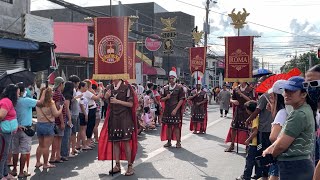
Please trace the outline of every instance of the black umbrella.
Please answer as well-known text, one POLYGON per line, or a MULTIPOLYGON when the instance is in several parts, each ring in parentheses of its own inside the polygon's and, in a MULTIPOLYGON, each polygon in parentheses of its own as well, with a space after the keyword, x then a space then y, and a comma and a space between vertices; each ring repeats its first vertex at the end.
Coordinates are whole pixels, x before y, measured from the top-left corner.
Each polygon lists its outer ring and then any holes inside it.
POLYGON ((10 84, 17 84, 15 83, 23 82, 25 86, 28 86, 34 84, 35 77, 36 75, 32 72, 24 68, 16 68, 18 69, 9 70, 5 71, 0 77, 0 87, 5 87, 10 84))

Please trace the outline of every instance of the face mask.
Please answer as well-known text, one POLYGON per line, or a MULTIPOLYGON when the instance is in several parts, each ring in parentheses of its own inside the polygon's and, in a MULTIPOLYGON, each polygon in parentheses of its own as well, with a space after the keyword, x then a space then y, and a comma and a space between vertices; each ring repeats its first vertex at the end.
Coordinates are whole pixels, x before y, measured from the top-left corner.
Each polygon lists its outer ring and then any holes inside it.
POLYGON ((307 90, 308 95, 311 100, 316 103, 318 103, 320 96, 320 88, 318 87, 311 87, 309 86, 307 90))
POLYGON ((294 110, 292 106, 290 105, 285 105, 285 107, 287 114, 289 114, 294 110))

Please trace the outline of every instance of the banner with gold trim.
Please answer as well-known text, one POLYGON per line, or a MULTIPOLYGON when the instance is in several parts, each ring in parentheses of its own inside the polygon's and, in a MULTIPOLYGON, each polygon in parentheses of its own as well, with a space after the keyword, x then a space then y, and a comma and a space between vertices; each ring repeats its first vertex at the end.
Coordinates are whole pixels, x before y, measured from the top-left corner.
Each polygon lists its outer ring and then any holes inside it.
POLYGON ((225 76, 224 81, 227 82, 248 82, 253 81, 252 75, 253 61, 252 63, 253 43, 253 38, 255 37, 249 36, 237 36, 233 37, 225 37, 225 76))
POLYGON ((128 70, 127 70, 129 74, 129 77, 131 80, 135 80, 136 78, 135 65, 136 59, 135 61, 136 53, 136 42, 129 42, 128 45, 128 52, 127 50, 128 54, 127 65, 128 70))
POLYGON ((129 17, 100 17, 98 18, 94 18, 95 37, 95 41, 94 48, 95 46, 94 61, 94 70, 93 79, 100 80, 125 79, 124 80, 129 79, 128 67, 127 57, 128 59, 128 52, 127 48, 128 44, 128 27, 129 17))
POLYGON ((204 73, 206 64, 206 47, 194 47, 189 49, 189 61, 190 71, 192 75, 195 71, 200 71, 200 72, 204 73))

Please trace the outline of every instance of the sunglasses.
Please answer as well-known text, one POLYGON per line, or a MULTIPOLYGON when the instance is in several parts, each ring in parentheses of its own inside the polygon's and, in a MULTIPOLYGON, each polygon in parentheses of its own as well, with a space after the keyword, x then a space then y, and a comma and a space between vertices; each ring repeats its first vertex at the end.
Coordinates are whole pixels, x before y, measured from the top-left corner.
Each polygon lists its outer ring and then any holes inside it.
POLYGON ((308 87, 320 87, 320 80, 315 80, 313 81, 303 82, 303 86, 306 90, 308 87))

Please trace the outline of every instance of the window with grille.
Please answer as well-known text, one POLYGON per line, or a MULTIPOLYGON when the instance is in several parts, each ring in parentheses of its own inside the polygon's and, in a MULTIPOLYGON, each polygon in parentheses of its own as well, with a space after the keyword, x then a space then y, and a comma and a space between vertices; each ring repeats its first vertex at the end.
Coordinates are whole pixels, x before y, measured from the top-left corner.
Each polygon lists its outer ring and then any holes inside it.
POLYGON ((0 1, 8 3, 13 4, 13 0, 0 0, 0 1))

